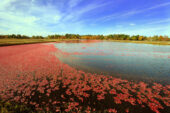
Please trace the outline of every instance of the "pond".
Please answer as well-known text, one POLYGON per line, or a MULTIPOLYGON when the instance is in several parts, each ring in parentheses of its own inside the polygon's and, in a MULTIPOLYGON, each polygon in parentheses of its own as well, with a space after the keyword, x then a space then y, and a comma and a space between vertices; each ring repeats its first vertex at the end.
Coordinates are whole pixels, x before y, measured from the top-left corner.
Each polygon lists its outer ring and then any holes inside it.
POLYGON ((170 46, 160 45, 143 44, 127 43, 109 41, 83 40, 79 40, 81 41, 76 41, 62 42, 56 43, 55 46, 57 48, 61 51, 62 54, 57 54, 56 56, 65 63, 77 69, 82 70, 86 72, 95 73, 114 76, 115 77, 117 77, 134 81, 139 81, 137 80, 148 82, 156 82, 164 84, 166 84, 170 83, 170 46))
POLYGON ((107 41, 85 40, 80 40, 80 41, 51 43, 35 44, 8 46, 0 47, 0 100, 0 110, 4 105, 9 111, 13 110, 17 112, 21 107, 23 112, 39 112, 40 110, 43 112, 88 112, 105 113, 103 112, 128 113, 169 113, 169 93, 170 89, 169 80, 169 69, 170 65, 169 58, 169 46, 161 46, 140 44, 122 43, 107 41), (155 82, 158 81, 162 85, 155 82), (16 105, 20 107, 16 109, 16 105))

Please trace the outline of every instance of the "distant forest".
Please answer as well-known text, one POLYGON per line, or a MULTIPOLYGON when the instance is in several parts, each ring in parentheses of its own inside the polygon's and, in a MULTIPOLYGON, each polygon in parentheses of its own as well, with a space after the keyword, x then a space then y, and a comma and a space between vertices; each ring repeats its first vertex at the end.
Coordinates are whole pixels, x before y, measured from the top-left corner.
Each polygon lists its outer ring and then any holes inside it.
POLYGON ((57 34, 53 35, 49 35, 45 37, 41 36, 34 36, 28 37, 30 36, 21 35, 17 34, 19 35, 11 34, 13 35, 0 35, 0 39, 92 39, 107 40, 136 40, 143 41, 141 40, 156 41, 170 41, 170 38, 167 36, 157 36, 159 35, 151 36, 147 37, 147 36, 134 35, 132 36, 124 34, 118 34, 102 35, 87 35, 71 34, 59 35, 57 34))

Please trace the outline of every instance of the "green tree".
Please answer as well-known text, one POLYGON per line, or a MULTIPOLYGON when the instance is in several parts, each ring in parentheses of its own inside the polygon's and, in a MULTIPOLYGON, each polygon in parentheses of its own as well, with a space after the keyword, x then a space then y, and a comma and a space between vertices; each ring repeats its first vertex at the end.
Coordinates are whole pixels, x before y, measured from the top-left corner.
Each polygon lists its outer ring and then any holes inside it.
POLYGON ((133 40, 138 40, 139 36, 140 35, 135 35, 130 38, 133 40))

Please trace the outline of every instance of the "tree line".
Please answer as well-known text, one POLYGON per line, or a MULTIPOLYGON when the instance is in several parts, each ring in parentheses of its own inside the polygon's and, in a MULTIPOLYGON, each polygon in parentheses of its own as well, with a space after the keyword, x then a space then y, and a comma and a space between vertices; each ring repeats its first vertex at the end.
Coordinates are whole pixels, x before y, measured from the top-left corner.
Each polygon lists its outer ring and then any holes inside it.
POLYGON ((107 40, 136 40, 143 41, 141 40, 157 41, 170 41, 170 38, 168 36, 164 36, 160 35, 161 36, 156 35, 154 36, 150 36, 146 37, 148 36, 135 35, 129 36, 131 35, 122 34, 118 34, 102 35, 86 35, 72 34, 58 35, 60 34, 51 35, 45 36, 47 37, 39 36, 27 36, 18 34, 18 35, 13 34, 11 35, 0 35, 0 39, 92 39, 107 40))

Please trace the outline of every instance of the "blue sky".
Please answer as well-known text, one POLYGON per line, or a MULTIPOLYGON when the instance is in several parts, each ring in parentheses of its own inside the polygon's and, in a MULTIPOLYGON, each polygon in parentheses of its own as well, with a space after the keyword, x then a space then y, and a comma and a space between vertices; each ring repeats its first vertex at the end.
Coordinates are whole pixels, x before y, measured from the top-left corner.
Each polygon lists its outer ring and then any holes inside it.
POLYGON ((63 34, 67 33, 90 34, 105 34, 103 35, 118 33, 123 33, 133 35, 137 34, 150 36, 155 35, 166 35, 170 36, 170 0, 0 0, 0 34, 20 34, 32 36, 33 35, 41 35, 45 36, 51 34, 63 34))

